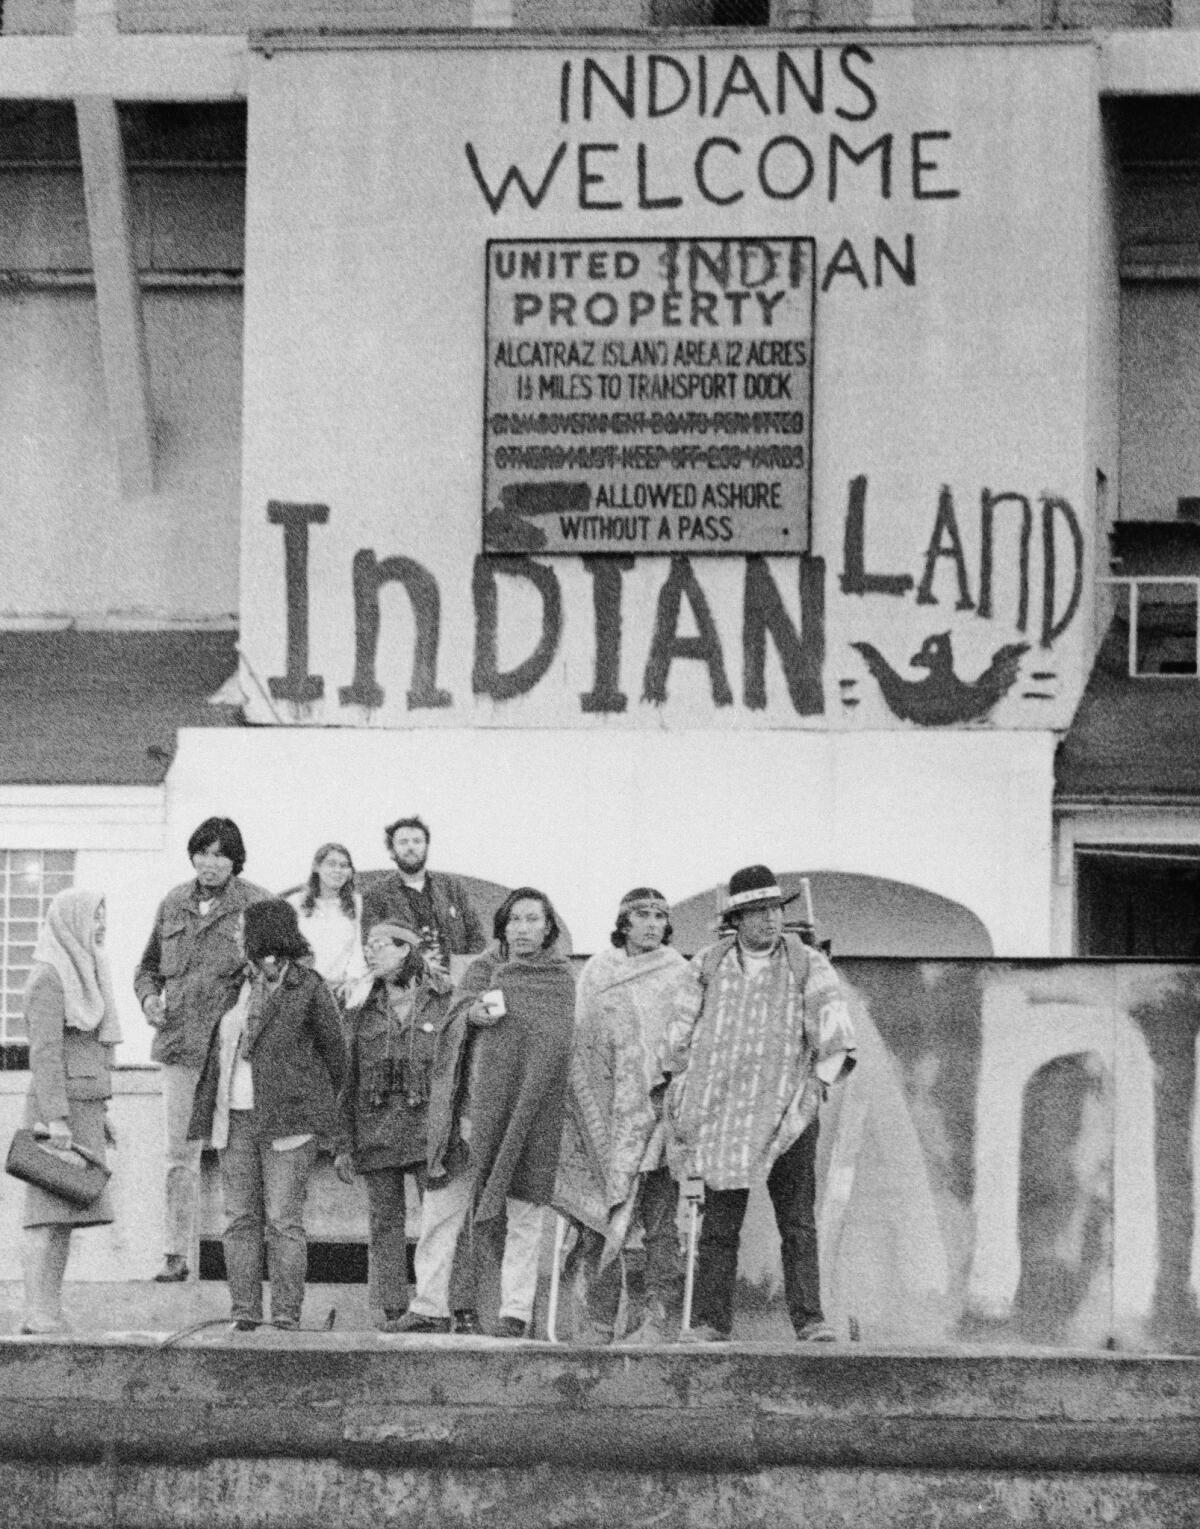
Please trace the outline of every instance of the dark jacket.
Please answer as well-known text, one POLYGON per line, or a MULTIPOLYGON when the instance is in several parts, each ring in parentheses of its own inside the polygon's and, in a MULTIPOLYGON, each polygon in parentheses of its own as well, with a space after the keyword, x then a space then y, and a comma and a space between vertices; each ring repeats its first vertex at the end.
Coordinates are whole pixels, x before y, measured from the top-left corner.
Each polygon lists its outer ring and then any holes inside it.
MULTIPOLYGON (((312 1132, 322 1144, 339 1151, 347 1144, 339 1128, 336 1099, 345 1077, 345 1052, 338 1010, 324 981, 312 969, 291 963, 276 991, 264 993, 260 1012, 250 1018, 243 1048, 251 1067, 254 1095, 252 1122, 254 1137, 264 1142, 312 1132)), ((191 1139, 210 1137, 220 1075, 220 1027, 215 1025, 197 1089, 188 1134, 191 1139)))
MULTIPOLYGON (((483 950, 487 940, 481 921, 469 898, 465 885, 459 878, 441 873, 426 872, 426 885, 432 902, 434 920, 444 955, 472 954, 483 950)), ((420 914, 411 901, 410 891, 398 871, 370 885, 364 892, 362 925, 365 934, 376 923, 389 920, 420 933, 420 914)))
POLYGON ((405 991, 406 1000, 397 1016, 390 1003, 388 984, 377 980, 364 1004, 345 1016, 349 1035, 347 1072, 338 1101, 342 1135, 351 1142, 355 1167, 362 1173, 386 1167, 408 1167, 425 1161, 427 1153, 427 1113, 435 1045, 450 1001, 450 993, 438 994, 424 981, 405 991))
POLYGON ((112 1047, 101 1042, 96 1031, 84 1031, 65 1025, 65 1004, 62 981, 52 966, 36 966, 26 998, 25 1012, 29 1035, 31 1090, 38 1122, 69 1118, 70 1100, 107 1100, 111 1095, 111 1069, 112 1047))
POLYGON ((207 1054, 210 1040, 219 1019, 233 1005, 242 982, 244 962, 235 937, 237 919, 249 905, 271 895, 263 889, 234 876, 205 916, 200 915, 197 884, 194 880, 174 888, 160 903, 149 940, 134 975, 134 989, 141 1005, 152 994, 162 994, 166 1006, 163 1022, 157 1028, 150 1056, 159 1063, 201 1066, 207 1054))

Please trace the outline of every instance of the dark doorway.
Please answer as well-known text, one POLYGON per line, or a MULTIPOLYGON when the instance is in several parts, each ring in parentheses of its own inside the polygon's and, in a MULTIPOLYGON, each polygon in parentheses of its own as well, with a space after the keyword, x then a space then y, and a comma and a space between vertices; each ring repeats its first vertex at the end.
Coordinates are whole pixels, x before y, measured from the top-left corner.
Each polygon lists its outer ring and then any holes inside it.
POLYGON ((1077 949, 1081 956, 1188 960, 1200 958, 1200 849, 1187 846, 1140 846, 1136 849, 1108 847, 1076 851, 1077 949))

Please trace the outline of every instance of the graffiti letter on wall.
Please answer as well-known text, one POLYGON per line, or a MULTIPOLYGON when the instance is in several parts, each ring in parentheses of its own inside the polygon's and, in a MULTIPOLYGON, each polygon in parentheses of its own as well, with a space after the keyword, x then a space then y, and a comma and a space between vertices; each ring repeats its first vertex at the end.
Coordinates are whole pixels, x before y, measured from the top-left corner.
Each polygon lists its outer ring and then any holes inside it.
POLYGON ((623 713, 627 705, 627 696, 620 690, 620 667, 622 628, 622 574, 635 568, 635 558, 628 556, 605 556, 581 559, 593 582, 595 658, 593 689, 580 695, 581 708, 584 713, 623 713))
POLYGON ((658 596, 654 633, 644 675, 643 699, 661 705, 667 701, 667 681, 671 663, 677 658, 696 659, 708 666, 713 703, 718 706, 732 705, 733 696, 726 676, 719 636, 706 598, 687 557, 678 556, 671 559, 671 571, 658 596), (684 638, 677 635, 681 604, 685 594, 698 629, 697 637, 684 638))
POLYGON ((840 150, 856 167, 860 167, 877 151, 880 155, 880 194, 883 200, 890 199, 891 189, 892 134, 886 133, 862 150, 858 152, 838 134, 832 134, 829 143, 828 200, 836 203, 838 190, 838 156, 840 150))
POLYGON ((478 557, 474 561, 472 588, 475 611, 475 654, 472 679, 472 692, 499 700, 507 700, 527 693, 540 681, 553 661, 561 637, 563 621, 561 589, 553 569, 524 557, 478 557), (502 672, 498 669, 498 593, 496 577, 500 573, 529 580, 539 593, 542 603, 542 630, 534 652, 515 668, 502 672))
POLYGON ((868 479, 864 474, 852 479, 849 486, 848 506, 844 530, 843 567, 840 582, 842 593, 863 595, 876 593, 903 596, 913 585, 913 578, 906 574, 882 574, 868 573, 865 568, 865 512, 868 479))
POLYGON ((408 710, 449 707, 452 703, 451 694, 435 685, 440 625, 440 593, 434 576, 416 561, 399 555, 378 561, 371 549, 361 549, 354 554, 352 569, 355 621, 355 672, 352 684, 339 689, 339 701, 344 705, 359 705, 375 710, 384 704, 385 691, 377 682, 375 669, 381 620, 379 591, 388 582, 400 582, 408 594, 415 619, 416 635, 411 683, 406 700, 408 710))
POLYGON ((996 508, 1007 502, 1021 507, 1021 525, 1019 545, 1019 585, 1016 627, 1021 632, 1027 631, 1029 596, 1029 561, 1032 526, 1032 509, 1028 498, 1014 491, 995 494, 985 488, 981 495, 981 538, 979 599, 977 608, 980 618, 992 618, 992 593, 994 558, 994 525, 996 508))
POLYGON ((951 493, 947 484, 940 489, 936 519, 926 553, 925 566, 916 597, 917 604, 936 604, 937 600, 931 591, 937 560, 944 556, 953 559, 958 578, 959 596, 955 606, 957 610, 970 610, 975 608, 969 593, 965 560, 951 493))
POLYGON ((1044 577, 1041 646, 1047 649, 1065 631, 1076 614, 1082 594, 1084 550, 1083 535, 1072 506, 1062 497, 1042 495, 1044 577), (1073 559, 1071 590, 1062 616, 1056 621, 1054 615, 1056 576, 1056 545, 1054 518, 1056 513, 1061 514, 1065 522, 1071 539, 1073 559))
POLYGON ((267 506, 267 523, 282 525, 284 537, 287 647, 286 677, 269 677, 268 686, 273 698, 303 705, 321 699, 324 692, 323 677, 308 674, 308 525, 327 524, 329 517, 328 505, 284 502, 271 500, 267 506))
POLYGON ((765 672, 767 633, 774 640, 792 704, 800 716, 820 715, 824 710, 822 677, 825 649, 824 593, 824 559, 808 557, 798 558, 800 603, 800 632, 791 620, 764 557, 753 555, 746 558, 743 612, 743 685, 745 705, 752 710, 764 710, 767 704, 765 672))
POLYGON ((492 191, 484 176, 472 143, 466 142, 465 152, 473 175, 493 214, 497 214, 504 205, 510 186, 516 185, 531 209, 537 209, 545 197, 567 150, 566 143, 560 143, 549 162, 540 184, 535 190, 526 181, 519 166, 510 164, 504 174, 496 191, 492 191))

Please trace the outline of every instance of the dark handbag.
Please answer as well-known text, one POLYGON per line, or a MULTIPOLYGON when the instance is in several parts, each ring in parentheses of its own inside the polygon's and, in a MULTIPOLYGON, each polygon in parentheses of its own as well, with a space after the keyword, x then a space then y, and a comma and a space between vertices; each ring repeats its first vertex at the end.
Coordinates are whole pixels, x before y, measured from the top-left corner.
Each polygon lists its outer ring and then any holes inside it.
POLYGON ((23 1127, 16 1131, 9 1149, 5 1167, 8 1174, 57 1196, 81 1208, 91 1205, 101 1194, 112 1171, 94 1154, 76 1143, 66 1152, 50 1148, 48 1137, 37 1135, 31 1128, 23 1127))

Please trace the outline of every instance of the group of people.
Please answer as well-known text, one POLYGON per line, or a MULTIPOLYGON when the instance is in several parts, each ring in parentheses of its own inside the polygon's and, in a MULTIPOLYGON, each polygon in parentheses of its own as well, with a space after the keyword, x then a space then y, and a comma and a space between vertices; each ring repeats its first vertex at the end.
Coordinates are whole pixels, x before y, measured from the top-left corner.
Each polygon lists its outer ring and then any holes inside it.
MULTIPOLYGON (((339 1181, 366 1185, 370 1258, 386 1331, 412 1334, 481 1332, 481 1254, 493 1248, 500 1268, 495 1336, 521 1338, 532 1330, 544 1220, 551 1206, 572 1230, 563 1278, 574 1299, 574 1337, 588 1342, 666 1342, 679 1328, 679 1183, 704 1187, 693 1307, 679 1337, 710 1343, 730 1338, 739 1237, 751 1184, 765 1173, 781 1237, 787 1310, 801 1342, 831 1340, 821 1303, 815 1218, 817 1114, 826 1090, 855 1065, 853 1033, 836 974, 823 951, 784 926, 784 894, 765 865, 734 873, 717 939, 688 962, 673 949, 669 903, 653 886, 636 887, 621 900, 608 948, 575 970, 560 948, 561 923, 547 894, 529 885, 511 891, 494 914, 491 943, 463 882, 428 869, 429 828, 417 817, 388 824, 384 838, 397 870, 359 892, 349 850, 336 843, 319 847, 306 888, 285 901, 244 879, 245 845, 235 822, 208 818, 187 843, 194 876, 162 900, 134 980, 162 1073, 167 1151, 164 1282, 188 1279, 202 1147, 218 1149, 225 1212, 224 1253, 235 1330, 262 1326, 264 1266, 275 1328, 299 1326, 306 1270, 305 1191, 319 1152, 331 1152, 339 1181), (409 1179, 420 1192, 420 1229, 409 1290, 406 1232, 409 1179), (455 984, 450 957, 475 956, 455 984)), ((60 1150, 104 1151, 112 1047, 120 1037, 104 950, 104 899, 74 890, 50 903, 28 989, 31 1083, 27 1118, 60 1150)), ((72 1226, 112 1220, 107 1192, 83 1211, 39 1189, 26 1195, 26 1332, 62 1330, 61 1289, 72 1226)))

